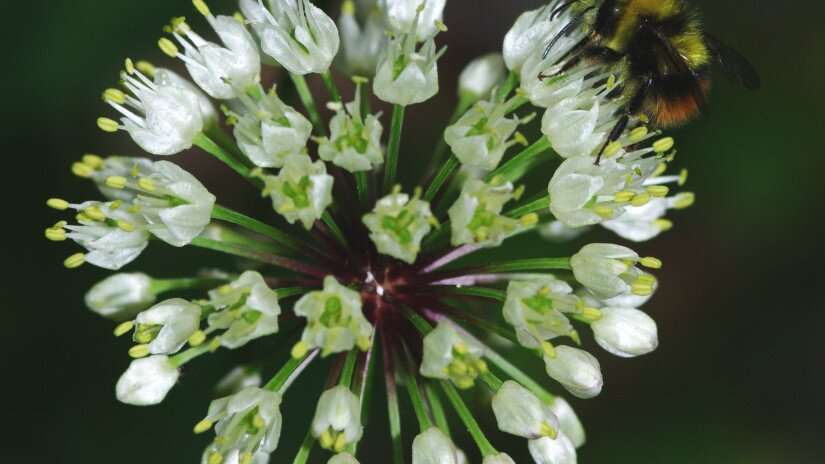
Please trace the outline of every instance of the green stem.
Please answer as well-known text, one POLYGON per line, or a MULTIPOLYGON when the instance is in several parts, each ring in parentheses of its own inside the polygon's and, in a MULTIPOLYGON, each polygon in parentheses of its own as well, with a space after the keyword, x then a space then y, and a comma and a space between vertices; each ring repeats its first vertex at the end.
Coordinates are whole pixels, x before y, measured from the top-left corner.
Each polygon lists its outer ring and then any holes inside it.
POLYGON ((212 218, 241 226, 255 232, 259 233, 268 237, 291 250, 300 254, 308 254, 318 258, 322 258, 329 259, 322 252, 309 245, 304 243, 277 229, 253 218, 247 216, 219 205, 213 207, 212 218))
POLYGON ((322 214, 321 220, 323 222, 343 248, 348 248, 348 243, 344 235, 332 217, 328 210, 325 210, 322 214))
POLYGON ((448 420, 440 397, 431 382, 427 382, 424 387, 427 398, 436 426, 449 438, 451 435, 448 420))
POLYGON ((293 73, 289 73, 291 79, 298 93, 303 105, 307 111, 315 129, 322 135, 326 136, 326 129, 323 123, 306 80, 304 76, 293 73))
POLYGON ((366 171, 359 171, 354 174, 356 180, 357 194, 359 199, 359 203, 362 211, 366 212, 369 204, 369 184, 366 171))
POLYGON ((414 410, 421 432, 423 432, 432 426, 432 423, 426 409, 421 393, 420 389, 415 377, 415 373, 404 370, 403 375, 404 379, 414 410))
POLYGON ((423 197, 424 200, 428 201, 432 201, 447 179, 449 177, 459 164, 459 160, 455 155, 451 155, 447 160, 433 179, 431 183, 428 187, 423 197))
POLYGON ((338 102, 342 102, 342 99, 330 71, 328 70, 321 74, 322 78, 333 101, 338 102))
POLYGON ((488 175, 488 180, 498 176, 504 181, 516 181, 523 174, 519 168, 530 161, 537 156, 550 149, 550 143, 546 136, 542 136, 539 140, 535 142, 520 153, 512 158, 488 175))
POLYGON ((523 215, 543 210, 548 208, 550 203, 550 198, 548 194, 540 198, 518 206, 512 210, 506 213, 506 216, 513 218, 517 218, 523 215))
POLYGON ((427 286, 414 287, 413 291, 419 290, 423 292, 430 292, 451 295, 459 295, 474 296, 492 299, 502 302, 506 301, 506 292, 504 291, 485 287, 471 286, 443 285, 429 285, 427 286))
MULTIPOLYGON (((369 417, 370 401, 372 396, 375 358, 375 353, 373 350, 375 346, 375 336, 373 336, 372 343, 369 349, 363 358, 363 365, 362 369, 356 371, 356 379, 353 381, 355 388, 353 392, 359 396, 360 404, 360 415, 362 423, 366 428, 369 417)), ((353 444, 351 454, 357 457, 357 452, 360 441, 353 444)))
POLYGON ((477 445, 482 455, 485 456, 498 454, 496 450, 487 439, 469 409, 461 398, 458 392, 452 384, 448 381, 442 380, 440 383, 446 395, 464 424, 467 428, 477 445))
POLYGON ((205 134, 219 145, 228 150, 243 164, 248 167, 252 165, 251 162, 241 150, 234 139, 216 125, 206 130, 205 134))
POLYGON ((358 353, 358 349, 351 349, 347 354, 340 376, 339 385, 349 388, 351 385, 353 374, 358 353))
POLYGON ((210 343, 207 342, 202 344, 195 347, 192 347, 169 358, 170 363, 174 366, 178 367, 182 366, 190 361, 195 358, 209 351, 210 351, 210 343))
POLYGON ((281 299, 304 294, 308 293, 316 289, 315 287, 308 287, 302 286, 300 287, 289 287, 277 289, 275 291, 278 298, 281 299))
MULTIPOLYGON (((448 127, 456 123, 477 100, 476 96, 470 95, 462 95, 446 127, 448 127)), ((438 143, 425 171, 424 172, 428 175, 433 172, 436 166, 442 162, 442 159, 448 148, 446 141, 442 135, 439 139, 438 143)))
POLYGON ((506 272, 516 272, 542 270, 571 270, 570 258, 539 258, 507 261, 505 262, 484 264, 457 269, 453 269, 436 274, 432 274, 432 279, 439 280, 449 277, 468 274, 490 274, 506 272))
POLYGON ((197 237, 191 243, 191 245, 215 251, 218 251, 232 255, 255 260, 280 267, 295 272, 318 278, 324 278, 329 272, 311 265, 294 260, 269 253, 255 250, 202 237, 197 237))
POLYGON ((501 387, 504 382, 492 373, 488 371, 481 375, 481 377, 485 384, 487 384, 490 389, 494 392, 498 391, 501 387))
POLYGON ((293 358, 292 356, 263 388, 267 390, 283 394, 282 390, 285 385, 292 374, 303 364, 305 359, 311 354, 308 353, 299 358, 293 358))
POLYGON ((431 325, 419 314, 406 305, 401 304, 397 306, 401 311, 404 316, 415 326, 417 330, 424 335, 429 334, 433 329, 431 325))
POLYGON ((385 173, 382 192, 386 193, 389 192, 395 183, 398 157, 401 139, 405 107, 401 105, 394 105, 389 143, 385 168, 385 173))
POLYGON ((173 279, 152 279, 151 284, 151 292, 155 294, 159 294, 171 291, 212 289, 225 283, 227 279, 205 278, 175 278, 173 279))
POLYGON ((263 188, 263 180, 251 176, 249 168, 239 161, 231 154, 208 137, 204 133, 199 133, 195 138, 193 142, 196 146, 211 154, 226 164, 259 189, 263 188))
POLYGON ((387 337, 387 333, 382 329, 380 336, 383 349, 382 352, 384 368, 384 375, 388 405, 388 414, 389 426, 393 451, 393 464, 404 464, 404 454, 401 432, 401 422, 397 388, 393 364, 391 342, 387 337))
POLYGON ((292 464, 306 464, 308 460, 311 450, 316 440, 315 439, 312 432, 311 428, 307 433, 292 464))
POLYGON ((515 365, 511 363, 504 357, 498 354, 495 350, 489 349, 485 349, 485 358, 507 375, 512 379, 516 381, 533 393, 545 403, 549 404, 553 401, 555 397, 515 365))
POLYGON ((519 75, 512 70, 502 84, 498 89, 494 97, 494 101, 498 103, 503 102, 513 89, 517 86, 519 82, 519 75))

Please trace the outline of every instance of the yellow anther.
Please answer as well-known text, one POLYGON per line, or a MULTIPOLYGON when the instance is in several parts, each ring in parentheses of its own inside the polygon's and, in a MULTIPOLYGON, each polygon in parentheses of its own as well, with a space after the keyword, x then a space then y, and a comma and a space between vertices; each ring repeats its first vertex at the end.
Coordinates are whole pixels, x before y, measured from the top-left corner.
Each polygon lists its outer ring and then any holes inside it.
POLYGON ((158 45, 162 52, 171 57, 176 57, 178 53, 178 49, 176 45, 169 39, 164 37, 158 41, 158 45))
POLYGON ((687 181, 688 177, 688 171, 686 168, 681 170, 679 175, 678 184, 679 186, 683 186, 687 181))
POLYGON ((194 333, 188 337, 188 343, 192 346, 198 346, 202 344, 206 340, 206 336, 204 332, 199 330, 194 333))
POLYGON ((669 220, 665 219, 659 219, 654 221, 653 220, 653 225, 658 228, 662 231, 667 231, 673 228, 673 222, 669 220))
POLYGON ((422 13, 426 6, 426 2, 421 2, 423 3, 419 4, 416 10, 416 13, 422 13))
POLYGON ((126 72, 130 75, 134 74, 135 70, 135 67, 133 62, 130 58, 126 58, 124 63, 126 72))
POLYGON ((650 193, 645 192, 635 196, 630 202, 631 205, 636 207, 645 205, 650 201, 651 197, 650 193))
POLYGON ((611 74, 608 79, 607 84, 607 88, 608 90, 612 90, 616 84, 616 76, 613 74, 611 74))
POLYGON ((49 228, 45 230, 45 237, 52 241, 62 241, 66 240, 66 231, 61 228, 49 228))
POLYGON ((75 216, 75 217, 78 222, 89 222, 93 220, 90 218, 85 214, 81 212, 75 216))
POLYGON ((209 343, 208 347, 210 352, 215 352, 221 345, 221 338, 219 337, 214 337, 209 343))
POLYGON ((218 452, 214 452, 216 453, 211 454, 208 459, 207 464, 221 464, 223 460, 223 456, 218 452))
POLYGON ((442 32, 446 32, 448 29, 446 25, 440 21, 436 20, 434 22, 437 28, 442 32))
POLYGON ((143 190, 148 192, 152 192, 156 190, 156 186, 154 181, 148 178, 142 178, 138 180, 138 186, 143 190))
POLYGON ((572 330, 569 334, 570 337, 573 342, 577 345, 581 345, 581 340, 580 335, 577 330, 572 330))
POLYGON ((646 190, 651 196, 656 197, 665 197, 669 192, 669 187, 662 185, 653 185, 646 188, 646 190))
POLYGON ((457 359, 455 359, 450 362, 449 369, 450 374, 457 377, 462 376, 467 373, 468 367, 466 363, 457 359))
POLYGON ((362 351, 366 352, 371 347, 372 343, 371 339, 369 337, 363 336, 357 338, 356 343, 357 347, 362 351))
POLYGON ((334 444, 334 440, 328 428, 326 431, 325 429, 318 438, 319 443, 322 448, 329 449, 334 444))
POLYGON ((617 192, 614 197, 614 201, 621 203, 622 202, 628 202, 636 195, 634 191, 629 190, 625 190, 623 191, 617 192))
POLYGON ((128 181, 125 177, 121 176, 109 176, 105 181, 105 183, 108 187, 118 189, 123 189, 127 185, 128 181))
POLYGON ((453 349, 457 354, 462 355, 466 355, 468 352, 468 348, 466 344, 462 342, 460 342, 453 345, 453 349))
POLYGON ((556 351, 554 347, 551 343, 547 341, 542 341, 541 346, 542 350, 545 355, 551 358, 555 358, 557 356, 556 351))
POLYGON ((441 224, 435 216, 429 216, 427 219, 431 226, 437 229, 441 227, 441 224))
POLYGON ((658 164, 656 170, 649 176, 652 177, 650 178, 659 176, 664 173, 667 169, 667 164, 663 162, 658 164))
POLYGON ((246 20, 245 18, 240 12, 236 11, 233 15, 232 17, 237 21, 243 25, 246 25, 246 20))
POLYGON ((356 75, 351 77, 352 82, 357 85, 363 85, 368 83, 369 79, 365 77, 356 75))
POLYGON ((691 192, 685 192, 677 196, 677 200, 673 206, 677 209, 683 209, 689 207, 693 205, 695 201, 695 194, 691 192))
POLYGON ((151 353, 147 344, 140 344, 132 347, 128 350, 129 356, 136 359, 141 358, 148 356, 151 353))
POLYGON ((113 333, 117 338, 131 331, 134 327, 134 321, 127 321, 120 324, 114 329, 113 333))
POLYGON ((301 340, 292 347, 291 354, 292 358, 297 359, 303 358, 308 353, 309 347, 305 341, 301 340))
POLYGON ((84 154, 81 159, 82 163, 88 166, 93 169, 98 169, 102 167, 104 163, 104 159, 99 156, 94 154, 84 154))
POLYGON ((112 102, 121 105, 126 103, 126 95, 120 89, 110 88, 104 91, 103 96, 104 100, 108 102, 112 102))
POLYGON ((60 199, 56 198, 52 198, 48 200, 47 201, 47 205, 52 208, 58 210, 65 210, 69 207, 69 203, 67 201, 60 199))
POLYGON ((153 64, 145 60, 141 60, 135 63, 135 67, 143 74, 153 79, 156 73, 156 68, 153 64))
POLYGON ((89 178, 94 173, 94 169, 85 164, 81 162, 76 162, 72 164, 71 169, 72 173, 79 177, 85 178, 89 178))
POLYGON ((117 131, 119 127, 119 123, 116 121, 109 118, 103 117, 97 118, 97 125, 102 131, 112 133, 117 131))
POLYGON ((76 253, 66 259, 63 263, 65 267, 70 269, 77 268, 82 265, 85 261, 85 253, 76 253))
POLYGON ((140 172, 139 165, 136 163, 135 163, 132 168, 130 172, 131 177, 136 178, 138 177, 140 172))
POLYGON ((106 218, 106 216, 102 209, 97 206, 92 206, 82 211, 86 216, 96 221, 100 221, 106 218))
POLYGON ((239 459, 239 464, 250 464, 252 461, 253 456, 251 452, 250 451, 246 451, 246 452, 241 453, 239 459))
POLYGON ((486 361, 479 359, 475 364, 475 366, 479 374, 486 374, 489 370, 486 361))
POLYGON ((153 341, 156 337, 151 333, 145 332, 141 332, 143 333, 136 333, 134 336, 133 340, 142 344, 147 344, 153 341))
POLYGON ((522 225, 527 226, 531 226, 536 224, 540 221, 539 220, 538 214, 534 213, 529 213, 525 215, 520 218, 522 225))
POLYGON ((519 132, 515 132, 514 135, 514 140, 519 144, 523 146, 528 146, 529 144, 528 140, 526 138, 523 134, 519 132))
POLYGON ((675 143, 673 137, 666 137, 661 139, 660 139, 653 143, 652 147, 655 153, 663 153, 669 150, 673 147, 675 143))
POLYGON ((609 207, 603 205, 599 205, 595 207, 592 210, 595 214, 603 218, 607 219, 612 217, 613 215, 613 210, 609 207))
POLYGON ((188 25, 185 21, 185 17, 181 16, 179 17, 173 17, 170 22, 170 26, 164 29, 165 31, 170 32, 178 32, 185 33, 191 30, 188 25))
POLYGON ((341 12, 342 14, 351 15, 349 16, 355 15, 356 11, 356 9, 355 5, 352 0, 345 0, 341 6, 341 12))
POLYGON ((554 440, 557 438, 558 434, 557 430, 555 428, 545 421, 543 421, 540 427, 540 432, 542 436, 548 437, 554 440))
POLYGON ((130 214, 134 214, 138 212, 142 209, 142 205, 136 204, 137 205, 133 205, 128 211, 130 214))
POLYGON ((637 278, 635 282, 636 283, 641 283, 653 285, 657 281, 656 277, 650 274, 640 274, 637 278))
POLYGON ((123 203, 123 201, 121 200, 117 200, 113 202, 108 207, 110 211, 115 211, 121 207, 123 203))
POLYGON ((631 293, 638 296, 646 296, 651 294, 654 288, 650 285, 634 283, 631 287, 631 293))
POLYGON ((253 417, 252 421, 252 425, 257 428, 263 428, 267 425, 263 417, 258 414, 257 414, 253 417))
POLYGON ((211 14, 210 10, 209 9, 204 0, 193 0, 193 2, 192 2, 194 6, 198 11, 200 13, 205 16, 210 16, 211 14))
POLYGON ((653 257, 644 257, 639 260, 639 264, 646 267, 653 269, 660 269, 663 263, 660 259, 653 257))
POLYGON ((335 441, 334 445, 334 449, 336 453, 341 453, 339 452, 345 451, 344 450, 346 446, 346 436, 344 433, 340 433, 342 434, 339 434, 335 441))
POLYGON ((464 377, 453 383, 455 384, 457 388, 462 389, 467 389, 472 388, 475 384, 474 380, 472 378, 468 378, 464 377))
POLYGON ((609 144, 605 149, 602 155, 607 158, 610 158, 616 155, 623 147, 620 141, 616 140, 609 144))
POLYGON ((637 143, 643 140, 648 133, 648 128, 645 126, 640 126, 633 129, 630 133, 630 143, 637 143))
POLYGON ((211 429, 213 425, 213 421, 207 419, 203 419, 194 426, 193 430, 195 434, 200 434, 205 432, 211 429))
POLYGON ((132 223, 128 221, 124 220, 118 220, 116 224, 117 224, 118 228, 126 232, 133 232, 135 229, 135 225, 132 223))
POLYGON ((600 320, 602 317, 602 313, 599 309, 591 307, 584 307, 582 311, 582 317, 588 321, 593 322, 600 320))

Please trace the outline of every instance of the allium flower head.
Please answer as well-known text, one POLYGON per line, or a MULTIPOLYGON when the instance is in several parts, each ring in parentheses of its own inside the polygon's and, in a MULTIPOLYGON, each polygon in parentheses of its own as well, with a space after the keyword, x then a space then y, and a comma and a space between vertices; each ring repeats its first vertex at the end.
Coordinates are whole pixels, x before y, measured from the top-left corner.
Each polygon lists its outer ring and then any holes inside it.
MULTIPOLYGON (((93 199, 75 202, 52 197, 46 204, 65 216, 43 231, 48 240, 75 243, 85 250, 64 260, 69 269, 87 263, 110 270, 137 265, 145 248, 175 247, 175 264, 147 276, 136 268, 100 280, 85 296, 87 307, 113 322, 113 331, 132 360, 114 388, 118 401, 141 406, 161 403, 190 364, 207 363, 216 350, 236 350, 245 363, 228 369, 195 433, 216 432, 200 459, 203 464, 265 464, 274 451, 279 462, 349 464, 374 460, 362 426, 386 409, 392 445, 392 462, 420 464, 513 464, 519 453, 490 442, 482 423, 523 438, 536 464, 574 464, 585 437, 583 425, 564 396, 592 399, 605 385, 597 355, 639 356, 657 349, 657 324, 642 309, 660 284, 643 268, 658 269, 663 263, 620 244, 589 243, 588 234, 599 225, 642 250, 642 243, 673 227, 671 214, 694 203, 694 193, 670 190, 685 184, 686 172, 667 174, 675 155, 673 139, 647 126, 645 118, 633 116, 616 141, 607 141, 627 103, 616 99, 625 84, 595 60, 567 61, 566 55, 588 32, 570 25, 577 8, 558 0, 521 15, 504 38, 501 51, 448 67, 462 71, 453 118, 432 130, 443 137, 435 142, 405 127, 405 114, 439 93, 439 62, 445 50, 444 0, 343 0, 337 23, 308 0, 240 0, 237 15, 215 15, 204 0, 192 1, 212 30, 202 36, 180 17, 173 20, 159 44, 164 54, 181 60, 189 76, 171 71, 169 63, 126 62, 122 89, 106 89, 103 100, 122 115, 120 122, 101 117, 97 125, 109 132, 123 130, 149 155, 172 155, 194 146, 231 168, 215 192, 247 188, 262 198, 233 210, 202 181, 198 157, 187 158, 191 173, 170 162, 140 157, 83 155, 70 169, 98 189, 93 199), (323 392, 303 407, 308 428, 303 443, 280 446, 281 430, 302 422, 281 420, 281 401, 297 401, 294 390, 323 392), (233 257, 177 277, 157 274, 207 259, 203 253, 191 262, 185 253, 193 248, 233 257), (324 387, 311 385, 303 373, 310 366, 329 370, 324 387), (476 448, 457 449, 452 436, 468 432, 476 448), (557 242, 578 242, 571 257, 557 242), (386 398, 386 406, 375 408, 376 397, 386 398), (294 461, 281 454, 298 448, 294 461)), ((186 390, 200 377, 190 375, 180 388, 186 390)))

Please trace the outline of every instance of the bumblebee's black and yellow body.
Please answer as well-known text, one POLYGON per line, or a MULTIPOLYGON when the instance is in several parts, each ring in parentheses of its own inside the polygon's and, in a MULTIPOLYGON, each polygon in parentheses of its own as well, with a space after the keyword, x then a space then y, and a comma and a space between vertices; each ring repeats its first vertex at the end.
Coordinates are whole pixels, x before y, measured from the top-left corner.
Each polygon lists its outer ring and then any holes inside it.
MULTIPOLYGON (((618 139, 625 129, 631 117, 644 115, 654 127, 665 127, 683 124, 700 113, 705 106, 711 86, 709 73, 711 64, 715 63, 721 66, 728 76, 749 88, 758 88, 759 78, 745 59, 720 42, 704 32, 699 14, 686 0, 580 0, 563 3, 559 9, 572 7, 575 14, 573 20, 560 35, 572 32, 574 28, 583 26, 588 35, 560 58, 565 63, 561 72, 567 71, 582 61, 603 64, 620 77, 626 102, 625 111, 603 147, 618 139)), ((548 52, 558 37, 547 47, 548 52)))

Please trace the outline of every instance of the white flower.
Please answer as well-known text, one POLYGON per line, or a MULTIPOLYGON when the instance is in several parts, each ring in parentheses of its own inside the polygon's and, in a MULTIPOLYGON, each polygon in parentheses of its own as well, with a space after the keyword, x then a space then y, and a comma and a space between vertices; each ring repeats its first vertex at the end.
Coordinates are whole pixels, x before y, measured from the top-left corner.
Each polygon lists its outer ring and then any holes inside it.
POLYGON ((360 107, 360 91, 354 103, 346 104, 346 112, 342 105, 334 105, 336 115, 330 120, 330 136, 318 139, 318 149, 319 157, 351 172, 364 171, 370 170, 376 165, 382 164, 384 160, 383 152, 381 146, 381 137, 383 129, 379 119, 371 113, 362 118, 360 107))
POLYGON ((446 436, 436 427, 431 427, 417 435, 414 439, 412 447, 412 464, 457 464, 456 449, 451 440, 446 436))
POLYGON ((109 276, 94 285, 85 295, 85 303, 91 310, 109 319, 119 322, 132 319, 137 313, 150 307, 156 300, 156 295, 152 288, 152 278, 143 273, 117 273, 109 276))
POLYGON ((541 348, 543 342, 559 336, 572 336, 574 331, 568 319, 563 313, 578 312, 580 299, 572 294, 572 289, 569 284, 549 276, 521 281, 512 281, 508 284, 507 295, 503 309, 504 320, 514 327, 519 343, 524 347, 533 349, 541 348))
POLYGON ((548 405, 558 419, 559 423, 559 432, 569 440, 576 449, 584 444, 586 440, 585 431, 578 417, 570 405, 564 398, 558 396, 548 405))
MULTIPOLYGON (((508 69, 519 72, 527 58, 534 56, 542 56, 545 48, 564 26, 570 22, 570 16, 566 13, 556 16, 552 21, 550 18, 552 11, 563 2, 555 0, 549 4, 537 9, 526 12, 519 16, 514 24, 504 37, 503 48, 503 56, 508 69)), ((553 50, 569 46, 568 42, 575 43, 575 39, 563 37, 553 50)), ((524 80, 536 78, 536 76, 524 75, 524 80)))
POLYGON ((548 437, 544 437, 536 440, 529 440, 528 447, 531 455, 536 464, 577 464, 577 457, 575 448, 568 438, 561 432, 555 440, 548 437))
POLYGON ((488 96, 496 86, 500 84, 506 76, 506 71, 502 55, 498 52, 494 52, 477 58, 470 62, 462 71, 459 77, 459 95, 464 98, 469 98, 476 100, 488 96))
POLYGON ((262 95, 253 103, 245 99, 246 112, 242 114, 229 112, 230 116, 234 116, 236 120, 233 131, 239 146, 244 153, 257 167, 283 167, 286 159, 291 155, 303 153, 312 131, 312 124, 300 113, 280 100, 274 90, 262 95))
MULTIPOLYGON (((222 464, 269 464, 270 460, 270 454, 261 450, 259 450, 253 454, 243 453, 239 449, 234 449, 228 451, 222 458, 220 462, 222 464)), ((213 464, 217 458, 212 458, 213 462, 210 462, 210 458, 215 454, 208 448, 202 453, 201 464, 213 464)))
POLYGON ((337 57, 338 65, 350 75, 371 77, 375 74, 379 60, 388 40, 380 9, 376 4, 377 0, 372 0, 364 7, 367 11, 361 15, 356 15, 356 4, 351 0, 345 0, 342 4, 338 24, 341 41, 341 52, 337 57), (359 22, 361 16, 366 17, 359 22))
POLYGON ((334 277, 328 275, 324 280, 323 290, 307 293, 294 305, 294 314, 307 318, 307 325, 303 332, 301 341, 293 350, 293 356, 300 357, 310 349, 321 348, 323 356, 352 349, 356 345, 363 350, 369 348, 373 329, 362 313, 362 301, 359 293, 338 283, 334 277))
POLYGON ((639 263, 646 267, 659 268, 662 262, 654 258, 641 258, 631 249, 617 245, 598 243, 593 243, 585 246, 577 253, 571 257, 570 262, 576 280, 585 286, 600 299, 608 299, 624 294, 646 295, 652 293, 656 280, 652 275, 644 273, 634 265, 639 263))
POLYGON ((482 464, 516 464, 511 457, 504 453, 500 453, 496 455, 488 455, 483 458, 482 464))
POLYGON ((448 379, 459 388, 464 389, 472 387, 477 376, 487 371, 487 366, 482 357, 484 352, 480 347, 464 338, 447 322, 441 322, 435 329, 424 337, 423 344, 423 357, 419 371, 425 377, 440 379, 448 379))
POLYGON ((116 387, 116 396, 118 400, 124 403, 141 406, 152 405, 160 403, 175 384, 180 374, 176 366, 172 364, 168 357, 163 355, 155 355, 134 360, 118 381, 116 387))
POLYGON ((555 61, 559 53, 566 51, 572 43, 569 38, 562 37, 554 48, 554 52, 543 60, 541 52, 529 55, 521 68, 522 77, 520 87, 524 95, 535 106, 556 111, 557 105, 566 99, 595 95, 593 87, 606 79, 605 74, 592 67, 585 67, 577 68, 571 72, 547 78, 560 70, 555 61))
POLYGON ((603 222, 602 226, 612 231, 621 237, 636 242, 647 241, 668 230, 673 226, 671 221, 663 219, 668 210, 685 208, 693 203, 694 198, 692 193, 684 192, 670 197, 653 197, 647 203, 637 207, 628 208, 624 214, 614 219, 603 222))
POLYGON ((164 68, 155 68, 145 62, 137 62, 136 67, 149 76, 153 76, 156 84, 182 88, 191 91, 197 95, 205 127, 216 124, 218 120, 218 115, 214 105, 208 95, 190 81, 171 70, 164 68))
POLYGON ((358 441, 361 437, 363 431, 360 418, 360 399, 346 387, 340 385, 324 392, 319 399, 312 423, 312 434, 318 439, 321 446, 339 453, 343 451, 345 447, 358 441))
POLYGON ((658 345, 657 327, 655 321, 639 309, 614 307, 606 307, 601 309, 601 318, 591 324, 596 342, 607 351, 620 357, 634 357, 652 352, 658 345))
POLYGON ((213 456, 225 458, 237 453, 240 462, 244 463, 244 456, 251 459, 255 454, 260 452, 271 453, 277 448, 282 427, 282 417, 279 409, 282 399, 281 394, 256 387, 248 387, 235 394, 215 400, 210 405, 206 418, 196 425, 195 431, 199 433, 208 430, 214 423, 216 438, 205 451, 204 458, 211 462, 226 462, 213 456))
POLYGON ((385 53, 380 62, 373 83, 373 91, 378 98, 389 103, 405 106, 426 101, 435 95, 439 91, 437 61, 446 49, 436 50, 436 46, 432 38, 428 39, 416 52, 415 32, 393 36, 390 40, 385 53))
POLYGON ((187 89, 171 85, 157 84, 135 69, 131 61, 127 60, 127 72, 122 73, 123 85, 132 94, 128 95, 116 89, 109 89, 104 94, 106 101, 123 115, 120 125, 111 119, 103 118, 98 119, 98 126, 104 131, 113 132, 119 129, 127 131, 135 142, 144 150, 154 155, 170 155, 178 153, 191 147, 195 138, 204 128, 204 120, 198 95, 187 89))
POLYGON ((546 110, 542 119, 542 133, 546 135, 552 147, 560 156, 567 158, 592 155, 603 145, 609 133, 616 123, 616 111, 618 107, 617 103, 603 101, 601 97, 584 98, 578 97, 563 99, 553 107, 546 110))
POLYGON ((442 21, 446 0, 381 0, 389 23, 395 33, 411 33, 417 35, 420 42, 430 38, 438 33, 439 29, 435 24, 442 21), (424 5, 423 9, 419 8, 424 5))
POLYGON ((603 380, 598 361, 591 355, 585 351, 567 346, 557 346, 555 350, 555 356, 545 355, 544 358, 547 374, 559 383, 573 395, 580 398, 591 398, 597 396, 601 391, 603 384, 603 380))
POLYGON ((222 16, 214 17, 203 2, 197 2, 196 6, 205 17, 220 39, 221 45, 206 40, 194 32, 182 19, 174 20, 170 28, 175 39, 185 50, 185 54, 179 54, 176 46, 169 39, 162 39, 159 43, 162 50, 171 57, 181 57, 194 81, 209 95, 218 99, 232 99, 246 88, 256 84, 260 78, 261 63, 257 44, 242 22, 231 16, 222 16))
POLYGON ((322 161, 313 162, 306 154, 293 154, 286 158, 283 167, 277 176, 264 176, 266 187, 263 194, 271 196, 274 210, 286 218, 290 224, 300 221, 307 230, 311 228, 314 222, 321 217, 324 211, 332 202, 333 177, 327 173, 325 165, 322 161))
POLYGON ((78 204, 64 204, 60 209, 72 208, 78 211, 78 225, 68 225, 62 220, 46 231, 46 236, 52 240, 60 241, 70 239, 87 249, 88 253, 82 256, 84 261, 105 269, 116 270, 136 259, 148 244, 149 234, 142 218, 132 212, 133 206, 119 200, 111 202, 103 203, 91 201, 78 204))
POLYGON ((370 231, 370 237, 380 253, 388 255, 412 264, 421 248, 421 241, 432 229, 431 221, 433 217, 428 202, 421 200, 419 191, 412 199, 406 194, 400 193, 396 188, 393 193, 377 201, 374 210, 363 217, 363 222, 370 231))
POLYGON ((603 159, 599 165, 595 165, 591 157, 576 157, 565 160, 555 172, 547 186, 550 197, 550 210, 556 218, 567 227, 580 227, 602 222, 612 217, 617 217, 624 213, 626 203, 616 200, 616 195, 625 187, 627 180, 627 167, 613 158, 603 159))
POLYGON ((492 399, 492 406, 499 429, 504 432, 530 439, 535 439, 543 436, 556 437, 559 426, 559 421, 549 407, 531 392, 516 382, 509 380, 503 383, 492 399))
POLYGON ((215 330, 226 329, 220 336, 221 345, 230 349, 234 349, 244 345, 254 339, 278 332, 278 317, 281 312, 276 292, 270 289, 259 272, 252 271, 246 271, 236 280, 217 289, 209 292, 210 302, 218 311, 209 315, 207 319, 210 329, 215 330))
POLYGON ((507 119, 506 114, 510 101, 499 104, 487 101, 479 101, 460 118, 457 122, 446 129, 444 135, 445 140, 461 163, 481 168, 490 171, 497 167, 507 149, 518 141, 511 139, 521 121, 515 116, 507 119))
POLYGON ((119 200, 131 203, 136 197, 138 192, 128 189, 109 187, 105 181, 111 176, 130 177, 135 171, 138 175, 147 176, 153 172, 152 161, 146 158, 118 156, 112 156, 101 158, 94 155, 84 155, 82 161, 76 162, 72 165, 72 171, 78 176, 90 179, 94 182, 101 194, 109 200, 119 200))
POLYGON ((190 336, 199 329, 201 313, 201 306, 179 298, 175 298, 160 302, 149 309, 138 314, 135 320, 135 331, 132 339, 138 343, 146 345, 149 353, 154 354, 172 354, 180 350, 190 336))
POLYGON ((276 0, 270 3, 275 11, 268 11, 259 0, 260 11, 255 15, 267 19, 264 23, 255 25, 259 32, 263 52, 272 57, 290 72, 303 75, 310 73, 322 73, 327 71, 339 48, 339 39, 338 30, 333 20, 322 11, 307 0, 276 0))
POLYGON ((470 243, 474 243, 484 247, 493 247, 498 246, 509 236, 538 218, 531 216, 526 216, 520 220, 501 215, 502 209, 507 202, 519 195, 510 182, 499 184, 495 182, 486 183, 479 180, 470 180, 464 184, 460 196, 448 211, 451 227, 452 237, 451 242, 454 246, 470 243))
POLYGON ((342 452, 331 457, 327 463, 328 464, 360 464, 358 460, 349 453, 347 452, 342 452))
POLYGON ((159 161, 152 164, 152 171, 147 175, 141 172, 129 177, 115 176, 109 177, 106 182, 108 186, 132 190, 137 194, 134 201, 136 211, 147 223, 147 228, 152 234, 171 245, 179 247, 188 244, 203 231, 210 221, 215 198, 195 177, 173 163, 165 161, 159 161))

